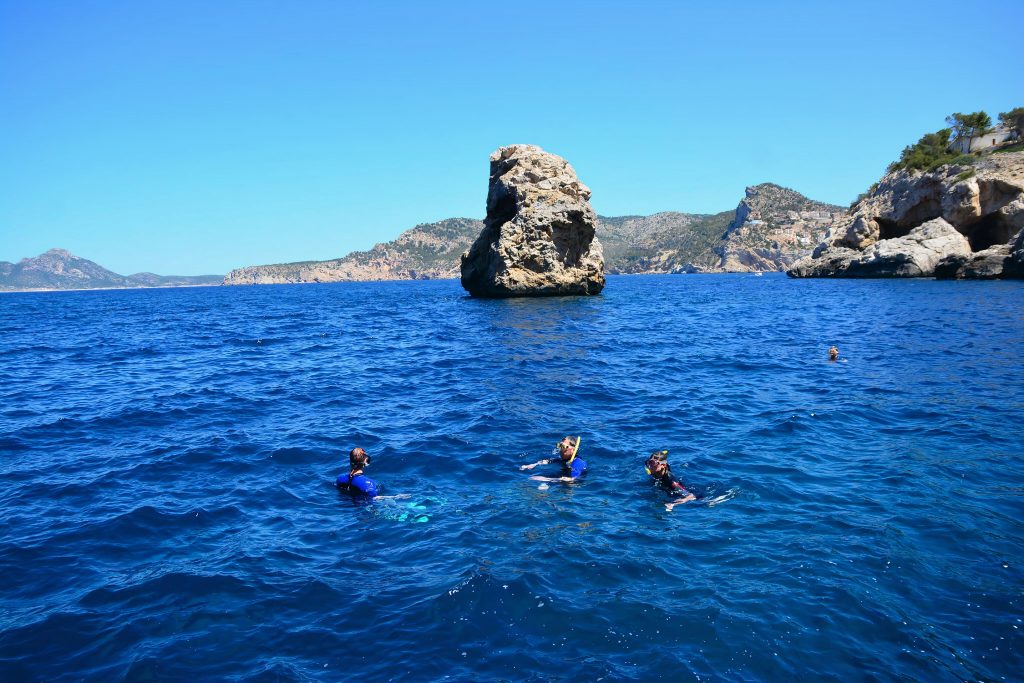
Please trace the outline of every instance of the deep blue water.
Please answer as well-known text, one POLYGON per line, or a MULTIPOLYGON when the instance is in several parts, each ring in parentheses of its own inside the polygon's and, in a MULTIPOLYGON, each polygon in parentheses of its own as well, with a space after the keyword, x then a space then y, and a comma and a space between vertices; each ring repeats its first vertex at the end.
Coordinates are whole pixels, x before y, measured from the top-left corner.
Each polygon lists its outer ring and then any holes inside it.
POLYGON ((5 681, 632 680, 1019 680, 1024 669, 1024 282, 824 281, 728 275, 612 277, 600 298, 473 301, 452 281, 19 294, 0 296, 0 679, 5 681), (562 434, 581 434, 589 471, 580 484, 541 487, 517 466, 547 456, 562 434), (718 505, 688 504, 669 512, 642 469, 644 454, 667 448, 677 476, 718 505), (413 498, 357 505, 332 486, 356 444, 375 456, 367 474, 391 493, 413 498), (414 523, 408 503, 421 504, 430 521, 414 523), (843 363, 826 361, 832 343, 841 348, 843 363))

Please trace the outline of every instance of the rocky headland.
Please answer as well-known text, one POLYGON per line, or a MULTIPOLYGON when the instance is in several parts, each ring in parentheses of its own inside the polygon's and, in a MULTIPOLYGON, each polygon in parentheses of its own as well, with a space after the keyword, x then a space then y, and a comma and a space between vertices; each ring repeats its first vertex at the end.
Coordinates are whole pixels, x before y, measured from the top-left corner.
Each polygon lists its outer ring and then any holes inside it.
POLYGON ((461 284, 472 296, 494 298, 534 296, 597 294, 604 288, 604 259, 600 242, 596 236, 596 215, 590 204, 591 190, 580 181, 571 165, 564 159, 533 145, 510 145, 499 149, 491 155, 489 185, 483 230, 461 259, 461 284))
POLYGON ((903 169, 889 173, 834 226, 812 255, 797 262, 786 272, 793 277, 860 277, 1024 278, 1024 152, 994 153, 964 164, 947 164, 930 171, 903 169))
POLYGON ((229 285, 308 283, 324 282, 434 279, 450 279, 460 277, 459 258, 470 246, 483 227, 483 221, 467 218, 451 218, 434 223, 422 224, 404 232, 396 240, 378 244, 366 251, 357 251, 336 259, 243 267, 229 272, 223 282, 229 285))
POLYGON ((807 255, 825 236, 829 227, 846 213, 842 207, 811 200, 792 190, 770 183, 747 188, 721 243, 713 249, 721 257, 716 270, 726 272, 761 271, 783 271, 800 258, 807 255))
POLYGON ((0 261, 0 291, 58 290, 193 286, 222 284, 222 275, 180 276, 162 276, 151 273, 139 273, 126 276, 115 273, 87 259, 82 258, 62 249, 52 249, 36 257, 23 259, 16 263, 0 261))
MULTIPOLYGON (((659 274, 663 273, 781 271, 812 250, 824 238, 831 221, 843 215, 845 208, 812 200, 795 191, 768 183, 749 187, 736 209, 712 214, 664 212, 646 216, 596 216, 595 231, 603 249, 606 274, 659 274)), ((245 267, 229 272, 224 284, 254 284, 456 278, 460 276, 460 256, 469 249, 485 225, 480 219, 454 218, 418 225, 391 241, 337 259, 245 267)))

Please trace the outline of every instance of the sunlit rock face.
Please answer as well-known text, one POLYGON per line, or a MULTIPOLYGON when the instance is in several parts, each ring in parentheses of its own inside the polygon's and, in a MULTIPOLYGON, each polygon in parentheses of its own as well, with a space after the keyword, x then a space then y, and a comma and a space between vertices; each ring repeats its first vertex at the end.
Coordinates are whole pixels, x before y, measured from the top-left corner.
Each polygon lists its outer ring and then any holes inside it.
POLYGON ((490 179, 484 228, 470 249, 461 258, 461 284, 472 296, 492 298, 598 294, 604 287, 604 260, 601 246, 595 234, 596 215, 590 204, 591 189, 579 181, 573 168, 566 160, 532 145, 511 145, 499 149, 490 156, 490 179))
POLYGON ((844 220, 839 221, 813 255, 796 262, 788 272, 793 277, 879 277, 1020 278, 1024 269, 1024 252, 1021 245, 1021 234, 1024 229, 1024 151, 992 155, 971 166, 944 166, 932 172, 900 171, 885 176, 871 194, 854 206, 844 220), (964 239, 958 239, 949 233, 950 228, 964 239), (907 267, 896 267, 897 262, 905 263, 907 267), (920 229, 929 226, 926 236, 920 229))

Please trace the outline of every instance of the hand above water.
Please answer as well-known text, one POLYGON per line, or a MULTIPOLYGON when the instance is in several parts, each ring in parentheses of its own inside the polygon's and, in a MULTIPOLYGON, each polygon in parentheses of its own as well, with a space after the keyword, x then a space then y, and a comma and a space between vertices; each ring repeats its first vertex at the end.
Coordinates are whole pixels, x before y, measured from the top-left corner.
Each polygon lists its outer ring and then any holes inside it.
POLYGON ((551 460, 545 459, 534 463, 525 465, 522 465, 518 468, 522 471, 529 470, 534 468, 539 465, 544 464, 549 464, 551 460))

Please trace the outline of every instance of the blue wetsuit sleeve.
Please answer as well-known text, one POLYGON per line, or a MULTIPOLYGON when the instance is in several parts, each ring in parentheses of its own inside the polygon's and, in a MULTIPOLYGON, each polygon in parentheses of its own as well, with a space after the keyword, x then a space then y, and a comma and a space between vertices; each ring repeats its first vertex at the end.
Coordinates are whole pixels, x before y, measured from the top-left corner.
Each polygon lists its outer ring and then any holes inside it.
POLYGON ((582 475, 585 471, 587 466, 585 461, 578 458, 573 461, 570 467, 571 471, 570 475, 573 479, 577 478, 582 475))

